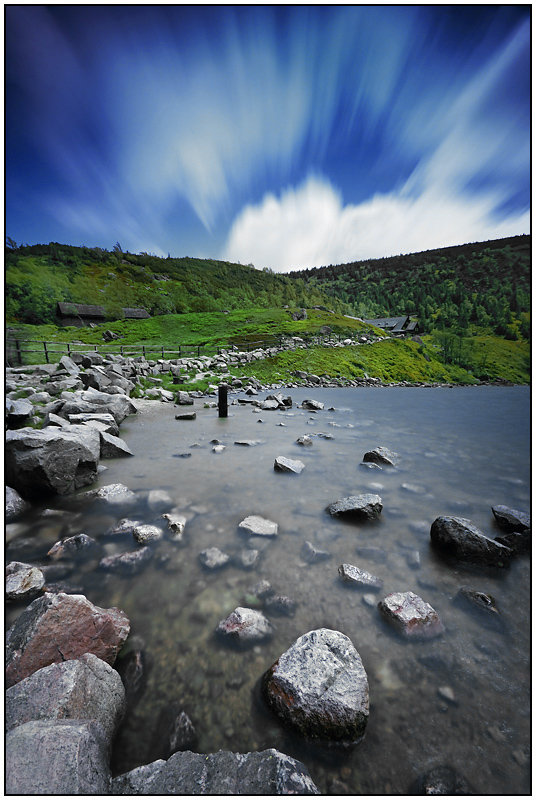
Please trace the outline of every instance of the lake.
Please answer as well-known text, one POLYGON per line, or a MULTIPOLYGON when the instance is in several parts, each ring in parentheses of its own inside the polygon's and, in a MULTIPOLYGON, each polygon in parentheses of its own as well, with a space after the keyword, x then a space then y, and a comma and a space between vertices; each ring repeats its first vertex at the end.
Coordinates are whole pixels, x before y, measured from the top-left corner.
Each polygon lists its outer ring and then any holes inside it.
MULTIPOLYGON (((291 410, 255 412, 251 406, 231 405, 227 420, 195 400, 196 421, 175 421, 175 414, 189 409, 166 404, 148 404, 121 425, 121 436, 136 456, 102 462, 108 467, 95 486, 121 482, 137 494, 133 505, 123 508, 93 502, 76 515, 75 497, 53 499, 46 508, 69 510, 66 517, 43 517, 39 508, 32 517, 8 527, 15 540, 32 536, 34 563, 47 564, 46 550, 60 538, 82 532, 101 540, 107 554, 136 549, 132 538, 126 545, 100 537, 123 516, 166 527, 160 515, 174 508, 187 516, 183 545, 164 538, 154 545, 158 555, 139 575, 127 578, 98 571, 97 560, 82 562, 64 581, 81 589, 96 606, 123 608, 131 622, 131 636, 144 645, 148 668, 146 689, 125 720, 115 746, 112 765, 115 775, 154 759, 160 713, 177 701, 190 717, 198 734, 197 752, 262 750, 273 747, 304 761, 322 794, 407 794, 415 778, 445 763, 463 775, 477 794, 522 794, 530 792, 530 556, 516 556, 507 569, 479 568, 446 561, 430 547, 430 525, 440 514, 466 517, 491 539, 500 533, 491 511, 492 504, 530 510, 530 391, 529 387, 391 388, 281 390, 295 401, 291 410), (259 692, 260 677, 299 636, 320 626, 338 630, 350 637, 362 659, 370 686, 370 716, 364 741, 346 755, 319 751, 283 729, 265 707, 259 692), (233 649, 215 637, 214 630, 262 578, 297 604, 294 616, 268 615, 276 630, 271 640, 246 650, 233 649), (376 602, 392 591, 413 591, 434 607, 447 629, 440 638, 424 642, 404 641, 382 620, 376 602), (211 572, 200 565, 199 552, 214 545, 233 557, 248 546, 237 525, 252 513, 277 522, 279 531, 275 540, 250 542, 261 554, 253 570, 232 564, 211 572), (376 522, 355 524, 328 516, 326 507, 339 498, 367 492, 381 495, 384 509, 376 522), (384 586, 372 604, 365 592, 350 589, 339 580, 337 569, 342 562, 356 565, 382 578, 384 586), (499 621, 458 599, 461 585, 493 595, 500 613, 499 621), (381 444, 400 455, 398 468, 368 469, 360 465, 364 453, 381 444), (299 475, 276 472, 272 466, 277 455, 301 460, 306 466, 299 475), (305 540, 330 554, 328 559, 310 565, 300 555, 305 540), (160 506, 147 504, 149 491, 166 491, 170 499, 160 506), (324 403, 324 410, 314 413, 298 407, 306 397, 324 403), (311 435, 312 447, 298 446, 297 437, 311 435), (225 446, 223 453, 212 452, 215 438, 225 446), (237 446, 236 440, 255 440, 255 446, 237 446)), ((10 607, 6 618, 10 625, 21 609, 10 607)))

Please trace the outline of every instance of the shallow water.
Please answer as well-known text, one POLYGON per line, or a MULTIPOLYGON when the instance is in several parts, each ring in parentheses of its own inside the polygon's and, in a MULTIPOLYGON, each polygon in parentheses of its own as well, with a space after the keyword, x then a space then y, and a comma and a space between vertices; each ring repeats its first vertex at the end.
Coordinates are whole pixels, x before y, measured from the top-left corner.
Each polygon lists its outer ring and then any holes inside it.
MULTIPOLYGON (((154 759, 159 713, 178 700, 192 720, 199 735, 198 752, 263 750, 272 746, 305 762, 322 794, 406 794, 417 776, 445 763, 464 775, 477 794, 521 794, 530 792, 530 557, 516 557, 507 569, 478 569, 444 561, 430 546, 430 525, 438 515, 450 514, 468 518, 490 538, 499 534, 490 507, 497 504, 530 510, 530 390, 526 387, 429 389, 389 388, 375 389, 291 389, 294 406, 289 412, 254 412, 250 406, 232 405, 225 420, 196 400, 196 421, 176 421, 177 406, 156 404, 123 422, 120 433, 136 457, 108 461, 97 486, 122 482, 138 495, 134 506, 109 508, 96 502, 66 524, 59 518, 34 516, 7 528, 20 539, 33 536, 35 563, 48 563, 44 553, 59 538, 81 532, 97 538, 123 516, 166 526, 159 515, 176 507, 188 517, 183 546, 164 539, 154 546, 168 561, 150 564, 140 575, 127 579, 95 570, 96 561, 82 563, 66 580, 99 606, 123 608, 131 622, 131 635, 142 637, 151 662, 145 692, 125 721, 115 747, 113 765, 115 775, 154 759), (369 679, 371 707, 365 740, 346 755, 315 751, 281 728, 259 698, 259 681, 266 669, 303 633, 319 627, 333 628, 349 636, 360 654, 369 679), (447 629, 440 638, 427 642, 403 642, 363 599, 364 592, 347 589, 338 578, 337 567, 345 561, 378 575, 385 583, 375 602, 393 591, 414 591, 435 608, 447 629), (215 638, 214 630, 261 578, 298 603, 294 617, 270 616, 276 630, 272 641, 238 652, 215 638), (254 513, 279 523, 279 533, 275 541, 250 543, 262 551, 259 563, 252 572, 232 565, 210 573, 199 564, 198 552, 214 545, 233 556, 249 544, 236 530, 240 520, 254 513), (377 523, 355 524, 328 517, 325 506, 341 497, 365 492, 379 493, 385 506, 377 523), (502 621, 495 626, 483 613, 454 602, 462 584, 492 594, 496 600, 502 621), (364 453, 381 444, 402 457, 398 468, 367 469, 360 465, 364 453), (306 466, 300 475, 276 473, 272 464, 278 455, 301 460, 306 466), (327 561, 307 565, 299 554, 304 540, 332 554, 327 561), (151 510, 146 497, 152 489, 167 490, 172 502, 151 510), (314 414, 296 406, 307 396, 325 403, 324 410, 314 414), (304 433, 313 436, 313 447, 300 447, 295 440, 304 433), (380 547, 384 554, 357 555, 361 546, 380 547), (211 452, 213 438, 227 445, 222 453, 211 452), (259 440, 254 448, 234 445, 239 439, 259 440), (445 686, 453 693, 454 702, 438 693, 445 686)), ((49 508, 76 510, 71 496, 48 503, 49 508)), ((106 541, 106 554, 135 547, 106 541)), ((6 618, 10 624, 20 609, 11 607, 6 618)))

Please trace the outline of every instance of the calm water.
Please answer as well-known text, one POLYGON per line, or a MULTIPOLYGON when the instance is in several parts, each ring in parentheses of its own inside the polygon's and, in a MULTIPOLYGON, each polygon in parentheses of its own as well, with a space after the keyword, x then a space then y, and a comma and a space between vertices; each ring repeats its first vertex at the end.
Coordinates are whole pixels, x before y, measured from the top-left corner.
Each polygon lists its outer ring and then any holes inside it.
MULTIPOLYGON (((124 578, 96 571, 96 561, 84 563, 65 580, 81 589, 95 605, 121 607, 131 619, 131 636, 141 636, 151 663, 145 692, 124 723, 116 745, 113 766, 116 774, 153 760, 158 714, 175 700, 180 702, 198 730, 198 752, 262 750, 273 746, 304 761, 323 794, 406 794, 417 775, 447 763, 467 778, 477 794, 521 794, 530 792, 530 558, 517 557, 506 570, 478 569, 444 562, 430 547, 429 526, 438 515, 466 516, 491 538, 498 534, 490 507, 499 504, 530 510, 530 390, 526 387, 497 388, 417 389, 395 388, 290 390, 295 405, 289 412, 253 412, 250 406, 231 406, 226 421, 196 400, 196 421, 176 421, 177 406, 156 404, 123 422, 121 433, 136 457, 107 461, 98 485, 122 482, 138 495, 133 507, 87 507, 78 517, 56 518, 35 517, 7 528, 15 541, 33 536, 35 562, 58 539, 81 531, 97 538, 123 516, 165 526, 159 515, 176 507, 188 518, 183 546, 164 539, 155 546, 159 555, 169 556, 164 566, 151 563, 138 577, 124 578), (258 684, 263 673, 301 634, 320 626, 339 630, 350 637, 361 657, 369 678, 371 707, 365 740, 345 758, 316 752, 283 730, 262 705, 258 684), (385 586, 375 601, 393 591, 414 591, 437 610, 447 630, 441 638, 428 642, 403 642, 363 600, 363 592, 350 590, 340 583, 336 568, 345 561, 382 577, 385 586), (294 617, 270 617, 277 630, 272 641, 238 653, 214 637, 216 624, 244 601, 247 590, 263 578, 298 604, 294 617), (263 552, 253 572, 231 566, 209 573, 199 565, 198 553, 211 545, 233 555, 248 545, 237 532, 238 522, 254 513, 278 522, 280 535, 270 543, 254 542, 263 552), (325 506, 341 497, 369 491, 381 495, 385 508, 374 524, 352 524, 328 517, 325 506), (494 595, 503 621, 495 627, 483 614, 454 602, 463 584, 494 595), (402 457, 398 469, 366 469, 360 465, 364 452, 381 444, 402 457), (279 454, 305 462, 301 475, 274 473, 273 461, 279 454), (299 554, 305 539, 332 555, 327 561, 310 565, 299 554), (151 510, 146 498, 153 489, 166 490, 172 502, 151 510), (323 402, 326 409, 315 414, 297 407, 306 396, 323 402), (334 438, 313 437, 313 447, 297 446, 298 435, 328 433, 334 438), (213 438, 228 446, 221 454, 212 453, 213 438), (255 447, 237 447, 236 439, 258 440, 255 447), (358 555, 363 546, 372 546, 384 552, 358 555), (438 693, 447 686, 455 702, 438 693)), ((135 548, 106 540, 106 554, 135 548)), ((72 510, 72 497, 47 506, 72 510)), ((20 609, 12 608, 7 616, 10 624, 20 609)))

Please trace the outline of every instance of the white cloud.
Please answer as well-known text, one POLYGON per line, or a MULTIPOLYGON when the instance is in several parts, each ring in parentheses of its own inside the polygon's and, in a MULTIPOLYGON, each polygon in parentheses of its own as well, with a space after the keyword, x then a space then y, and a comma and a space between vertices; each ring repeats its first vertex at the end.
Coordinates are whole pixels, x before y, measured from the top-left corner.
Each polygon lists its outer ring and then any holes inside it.
POLYGON ((358 205, 343 205, 340 195, 327 180, 312 175, 297 189, 289 188, 277 198, 272 194, 266 195, 259 205, 245 207, 233 223, 221 257, 231 261, 253 262, 257 268, 269 267, 278 272, 421 251, 434 248, 521 234, 529 231, 529 212, 497 221, 491 216, 499 198, 491 195, 476 197, 449 193, 445 186, 425 188, 417 198, 404 190, 376 196, 358 205))

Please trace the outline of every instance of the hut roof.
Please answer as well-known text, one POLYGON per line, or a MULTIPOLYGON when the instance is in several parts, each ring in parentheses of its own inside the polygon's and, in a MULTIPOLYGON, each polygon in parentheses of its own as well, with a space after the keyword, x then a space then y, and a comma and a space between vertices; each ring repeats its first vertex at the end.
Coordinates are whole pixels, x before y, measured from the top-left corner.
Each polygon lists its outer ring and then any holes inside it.
POLYGON ((68 302, 58 302, 58 310, 61 316, 67 316, 98 317, 105 317, 105 311, 104 307, 96 305, 79 304, 68 302))

